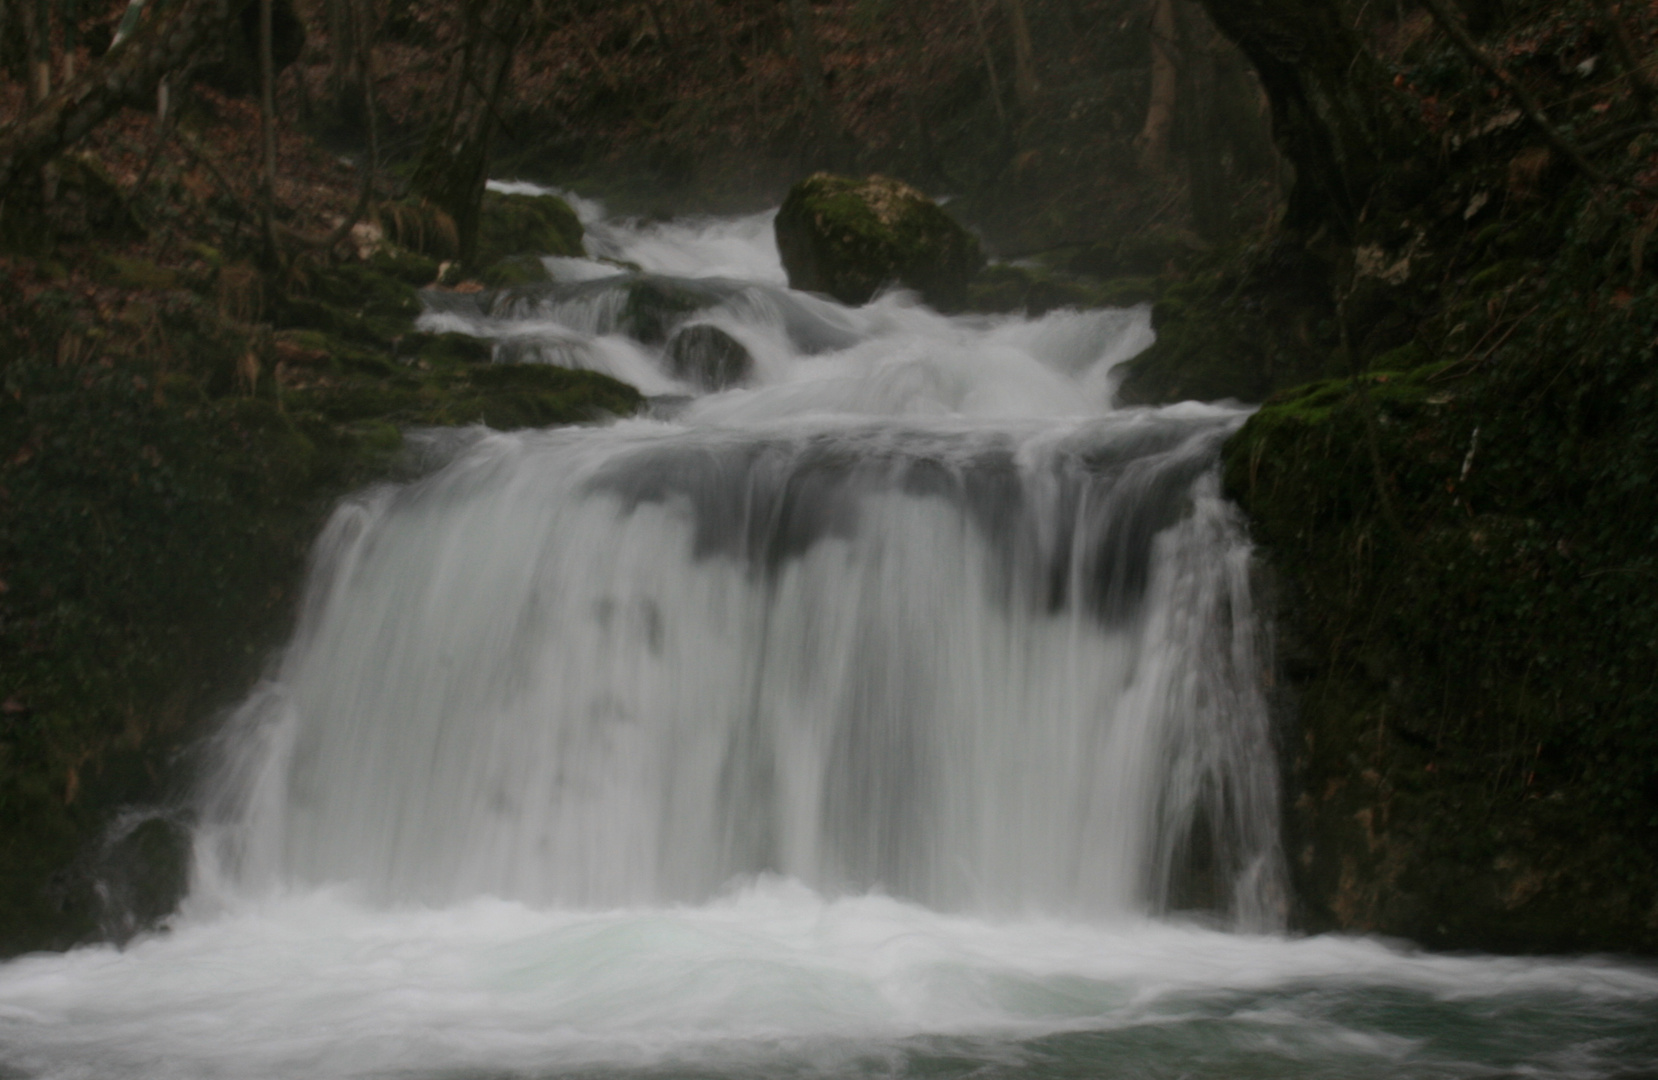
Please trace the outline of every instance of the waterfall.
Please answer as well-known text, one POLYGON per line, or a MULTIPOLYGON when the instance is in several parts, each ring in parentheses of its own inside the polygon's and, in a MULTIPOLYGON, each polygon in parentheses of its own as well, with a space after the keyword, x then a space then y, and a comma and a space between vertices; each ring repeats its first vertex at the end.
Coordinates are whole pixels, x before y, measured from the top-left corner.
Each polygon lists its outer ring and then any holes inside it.
POLYGON ((769 234, 749 218, 718 236, 644 237, 621 255, 711 247, 752 280, 566 270, 566 284, 442 303, 427 324, 492 337, 504 363, 553 358, 635 376, 647 362, 674 404, 659 416, 590 429, 481 434, 427 479, 371 492, 340 509, 320 543, 302 625, 277 674, 232 725, 200 845, 201 891, 349 884, 379 903, 451 904, 485 896, 574 909, 707 901, 735 882, 775 874, 831 896, 879 892, 947 912, 1110 918, 1195 908, 1255 930, 1282 925, 1276 784, 1261 687, 1267 663, 1249 595, 1248 541, 1216 489, 1219 446, 1245 415, 1235 408, 1112 409, 1108 367, 1149 340, 1146 311, 1057 314, 1039 320, 940 317, 899 295, 857 312, 768 283, 769 234), (622 333, 641 296, 688 293, 698 305, 680 323, 719 326, 756 357, 753 384, 710 395, 675 383, 651 348, 622 333))
POLYGON ((554 283, 473 296, 432 294, 424 326, 488 338, 497 363, 560 362, 615 374, 651 395, 645 415, 577 429, 411 433, 419 479, 362 492, 339 507, 318 541, 296 636, 203 755, 212 763, 191 806, 133 810, 119 825, 129 833, 188 816, 196 823, 192 893, 163 928, 132 940, 0 963, 0 1076, 44 1080, 735 1080, 877 1078, 1060 1080, 1102 1075, 1211 1080, 1642 1076, 1658 1068, 1658 974, 1611 959, 1440 957, 1365 938, 1288 934, 1275 759, 1263 696, 1272 653, 1252 601, 1248 536, 1218 488, 1219 447, 1247 415, 1235 406, 1116 407, 1111 369, 1153 339, 1146 309, 946 318, 895 292, 857 310, 786 289, 765 216, 657 224, 617 221, 579 200, 593 259, 548 259, 554 283), (691 329, 718 370, 675 365, 691 329))

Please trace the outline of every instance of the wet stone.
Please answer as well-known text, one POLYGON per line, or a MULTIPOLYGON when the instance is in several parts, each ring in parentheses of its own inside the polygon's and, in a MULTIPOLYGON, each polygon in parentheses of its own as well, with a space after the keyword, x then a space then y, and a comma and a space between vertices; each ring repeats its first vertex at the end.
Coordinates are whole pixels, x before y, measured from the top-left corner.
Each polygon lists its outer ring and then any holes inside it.
POLYGON ((747 349, 728 333, 712 325, 698 324, 679 330, 668 343, 665 358, 670 373, 675 377, 705 390, 721 390, 747 381, 753 373, 754 361, 747 349))

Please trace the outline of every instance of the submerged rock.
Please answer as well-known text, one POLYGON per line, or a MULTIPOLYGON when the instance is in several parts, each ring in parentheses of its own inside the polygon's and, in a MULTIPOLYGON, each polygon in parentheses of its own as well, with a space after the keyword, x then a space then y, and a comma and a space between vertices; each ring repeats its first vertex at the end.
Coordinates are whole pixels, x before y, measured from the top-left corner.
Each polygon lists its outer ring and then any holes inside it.
POLYGON ((980 243, 923 193, 897 180, 879 176, 857 179, 819 173, 794 185, 779 211, 775 226, 778 247, 792 288, 826 293, 847 304, 866 304, 882 286, 895 283, 917 290, 929 303, 942 307, 958 307, 965 295, 968 282, 985 263, 980 243))
POLYGON ((627 296, 618 315, 616 329, 645 344, 658 344, 667 340, 673 324, 682 317, 717 304, 725 299, 730 290, 718 288, 694 280, 642 275, 626 283, 627 296))
POLYGON ((514 255, 550 255, 579 257, 584 255, 583 240, 584 231, 578 217, 565 201, 553 195, 527 195, 486 192, 480 211, 476 265, 486 267, 514 255))
POLYGON ((675 377, 707 390, 721 390, 746 381, 752 374, 754 366, 753 358, 745 347, 728 333, 712 325, 700 324, 687 327, 676 333, 667 345, 665 356, 670 373, 675 377))

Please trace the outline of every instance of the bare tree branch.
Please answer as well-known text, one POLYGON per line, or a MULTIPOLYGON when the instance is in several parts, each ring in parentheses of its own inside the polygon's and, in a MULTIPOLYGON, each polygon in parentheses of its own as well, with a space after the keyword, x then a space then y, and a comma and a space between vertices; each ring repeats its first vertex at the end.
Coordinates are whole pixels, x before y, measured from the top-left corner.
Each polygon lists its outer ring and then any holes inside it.
POLYGON ((125 42, 24 115, 0 129, 0 199, 10 202, 17 183, 36 172, 56 155, 79 141, 126 103, 152 95, 159 80, 199 56, 211 43, 221 28, 219 0, 180 0, 164 18, 153 13, 125 42))

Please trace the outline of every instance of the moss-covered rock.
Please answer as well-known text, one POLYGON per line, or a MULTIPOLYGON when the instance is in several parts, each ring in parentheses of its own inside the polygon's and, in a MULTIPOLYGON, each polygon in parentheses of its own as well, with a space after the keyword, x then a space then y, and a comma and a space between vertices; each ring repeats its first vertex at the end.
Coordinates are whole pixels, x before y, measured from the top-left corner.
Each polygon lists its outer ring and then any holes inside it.
POLYGON ((820 173, 794 184, 778 213, 775 226, 778 247, 792 288, 825 293, 849 304, 866 304, 882 287, 896 283, 916 290, 930 303, 943 308, 958 308, 966 297, 968 283, 985 263, 979 242, 923 193, 894 179, 878 176, 857 179, 820 173))
POLYGON ((518 255, 548 256, 583 256, 583 228, 576 214, 564 200, 552 195, 504 194, 492 191, 485 194, 480 214, 476 266, 488 267, 509 256, 518 255))
POLYGON ((398 343, 397 359, 411 358, 416 363, 423 361, 437 367, 462 367, 490 362, 494 352, 492 344, 488 341, 460 333, 448 332, 436 334, 416 334, 407 336, 398 343))
POLYGON ((440 264, 436 258, 388 243, 382 245, 369 260, 369 265, 375 270, 409 286, 420 287, 431 285, 439 276, 440 264))
POLYGON ((1658 709, 1651 673, 1658 650, 1658 573, 1652 568, 1658 509, 1632 494, 1658 464, 1658 409, 1646 343, 1658 330, 1658 296, 1650 292, 1623 319, 1595 319, 1564 290, 1525 342, 1490 372, 1472 373, 1458 360, 1313 384, 1271 397, 1225 448, 1226 488, 1243 506, 1276 586, 1286 775, 1286 847, 1303 927, 1402 935, 1436 948, 1658 951, 1658 732, 1649 721, 1658 709), (1567 389, 1559 383, 1562 369, 1582 370, 1591 357, 1600 374, 1567 389))
POLYGON ((422 415, 423 422, 453 424, 479 421, 498 429, 547 426, 555 424, 589 422, 607 417, 631 415, 643 406, 643 397, 633 388, 601 373, 536 364, 514 365, 493 364, 471 369, 468 386, 422 415))
POLYGON ((687 327, 677 332, 669 341, 665 350, 665 357, 670 372, 674 377, 706 390, 721 390, 744 382, 753 374, 754 360, 746 348, 728 333, 712 325, 700 324, 687 327))
POLYGON ((541 258, 534 255, 515 255, 503 259, 490 266, 478 276, 483 285, 493 288, 502 288, 553 281, 552 277, 541 258))

